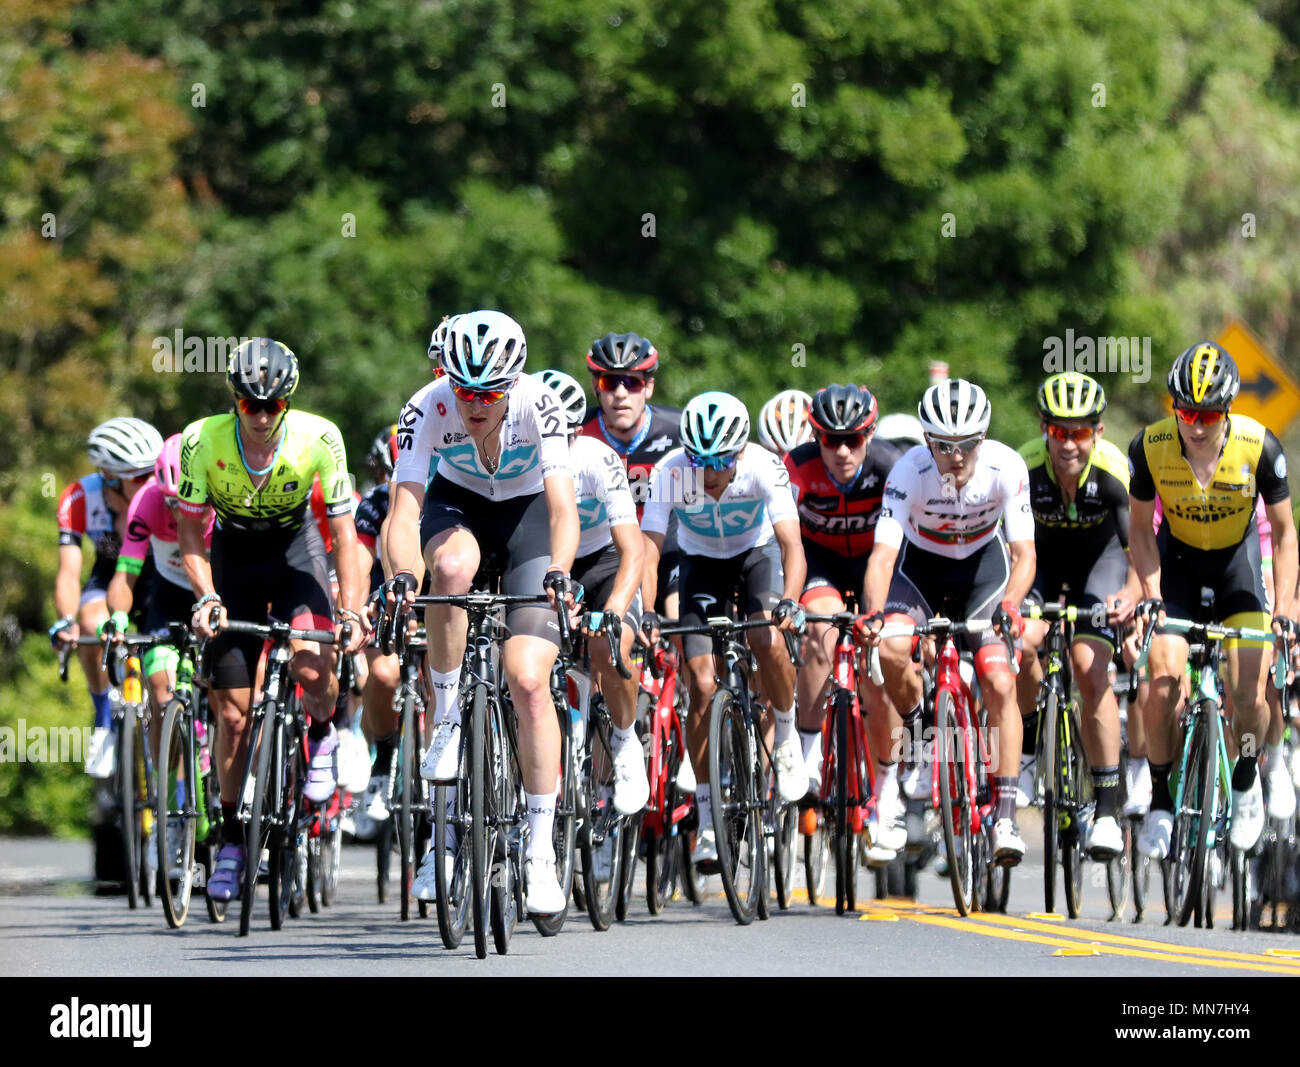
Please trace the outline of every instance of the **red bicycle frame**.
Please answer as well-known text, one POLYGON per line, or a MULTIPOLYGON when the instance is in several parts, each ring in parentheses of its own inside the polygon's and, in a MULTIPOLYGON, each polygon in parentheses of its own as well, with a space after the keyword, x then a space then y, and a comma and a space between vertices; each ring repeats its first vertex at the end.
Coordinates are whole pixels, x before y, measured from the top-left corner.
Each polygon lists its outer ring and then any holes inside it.
MULTIPOLYGON (((833 711, 836 699, 841 692, 846 693, 849 718, 848 751, 840 757, 849 760, 850 776, 855 794, 847 798, 850 831, 855 835, 861 832, 869 813, 874 807, 874 788, 875 768, 861 713, 858 691, 857 651, 851 627, 853 615, 846 615, 849 625, 839 627, 831 675, 833 685, 827 697, 822 729, 822 749, 823 755, 820 796, 824 798, 832 795, 836 776, 833 711)), ((836 624, 836 616, 821 616, 809 615, 808 621, 836 624)))
POLYGON ((649 723, 651 740, 647 772, 650 785, 650 795, 644 812, 643 829, 664 837, 670 836, 672 827, 681 821, 691 810, 693 797, 683 796, 671 811, 666 809, 669 780, 668 752, 670 743, 685 755, 685 743, 675 704, 679 663, 677 655, 671 645, 661 642, 646 653, 648 663, 643 667, 640 683, 642 689, 651 696, 653 702, 649 714, 649 723), (652 656, 655 670, 651 670, 649 663, 652 656))
MULTIPOLYGON (((982 805, 977 803, 978 793, 975 765, 976 757, 987 767, 990 761, 983 734, 973 725, 973 700, 969 688, 960 673, 960 657, 950 634, 938 654, 935 673, 935 704, 941 692, 947 691, 951 696, 960 734, 960 754, 957 760, 966 779, 967 794, 971 799, 971 824, 961 832, 973 835, 979 832, 984 819, 992 810, 992 799, 982 805)), ((941 808, 940 791, 940 767, 937 760, 932 760, 932 804, 936 811, 941 808)), ((950 795, 955 797, 959 794, 954 777, 950 779, 950 795)), ((958 753, 957 744, 947 746, 947 752, 958 753)), ((954 776, 958 772, 955 764, 950 766, 949 773, 954 776)))

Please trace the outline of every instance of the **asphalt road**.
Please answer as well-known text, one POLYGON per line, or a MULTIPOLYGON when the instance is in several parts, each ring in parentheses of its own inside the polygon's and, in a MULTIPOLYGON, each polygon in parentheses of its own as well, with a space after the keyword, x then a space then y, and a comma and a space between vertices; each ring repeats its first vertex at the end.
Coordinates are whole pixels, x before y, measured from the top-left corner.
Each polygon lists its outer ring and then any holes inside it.
MULTIPOLYGON (((600 934, 574 911, 559 937, 543 940, 529 924, 520 926, 505 957, 473 958, 472 937, 455 953, 442 949, 434 918, 400 923, 396 904, 375 901, 373 846, 346 848, 339 898, 331 909, 287 923, 279 933, 270 931, 264 894, 260 894, 250 938, 237 937, 237 905, 224 926, 210 925, 200 901, 182 931, 168 931, 158 905, 130 912, 123 897, 94 896, 87 878, 91 862, 89 844, 4 839, 0 844, 0 973, 10 976, 227 975, 334 976, 583 975, 848 975, 1209 976, 1300 974, 1300 938, 1266 932, 1233 933, 1224 914, 1213 931, 1164 926, 1162 905, 1154 902, 1142 923, 1110 922, 1103 868, 1089 864, 1085 878, 1085 914, 1075 921, 1036 917, 1043 907, 1041 860, 1032 853, 1015 873, 1009 914, 958 918, 947 882, 928 869, 921 874, 918 901, 867 901, 856 915, 836 916, 832 906, 810 907, 803 892, 791 908, 744 929, 734 924, 716 877, 705 880, 706 898, 699 907, 680 900, 653 918, 638 895, 628 921, 600 934)), ((1038 827, 1033 813, 1023 813, 1024 832, 1032 847, 1038 827)), ((859 895, 872 894, 873 877, 862 871, 859 895)))

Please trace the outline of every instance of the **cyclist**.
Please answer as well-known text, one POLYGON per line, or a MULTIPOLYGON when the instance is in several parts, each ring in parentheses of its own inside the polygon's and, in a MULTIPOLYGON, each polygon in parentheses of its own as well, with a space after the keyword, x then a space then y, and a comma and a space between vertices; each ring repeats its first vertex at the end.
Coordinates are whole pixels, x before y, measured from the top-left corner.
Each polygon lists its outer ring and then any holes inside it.
MULTIPOLYGON (((807 571, 800 603, 810 614, 833 614, 844 610, 847 596, 855 598, 862 587, 888 476, 897 456, 891 448, 874 442, 878 411, 876 399, 866 388, 834 384, 820 390, 812 397, 809 420, 814 439, 799 445, 784 458, 798 509, 807 571)), ((821 780, 821 741, 825 710, 825 688, 830 674, 835 632, 825 623, 809 623, 804 648, 804 665, 797 678, 800 741, 811 793, 819 793, 821 780)), ((906 843, 895 762, 886 758, 894 747, 885 729, 888 717, 881 713, 867 715, 871 747, 877 758, 877 804, 870 836, 875 854, 872 859, 887 860, 906 843)), ((865 674, 859 679, 863 708, 875 708, 886 695, 865 674)))
MULTIPOLYGON (((643 542, 623 462, 613 450, 596 438, 579 434, 586 412, 586 398, 579 382, 561 371, 543 370, 538 377, 554 391, 565 414, 570 432, 570 457, 577 493, 580 539, 572 574, 574 582, 586 590, 586 601, 592 608, 622 617, 621 655, 628 663, 641 614, 640 586, 643 567, 643 542)), ((620 814, 633 815, 643 809, 650 793, 643 747, 635 732, 638 676, 626 680, 618 676, 605 641, 589 641, 589 654, 598 685, 608 705, 613 726, 611 738, 614 777, 613 802, 620 814)))
MULTIPOLYGON (((435 595, 467 594, 483 559, 495 555, 502 564, 504 594, 547 594, 573 608, 569 575, 578 545, 579 526, 563 416, 553 391, 525 372, 526 341, 520 324, 499 311, 481 310, 461 315, 449 329, 443 360, 446 375, 423 387, 405 404, 398 422, 399 452, 384 543, 386 604, 413 595, 422 551, 435 595), (433 460, 437 467, 426 493, 426 480, 433 460)), ((566 905, 556 874, 552 835, 560 758, 560 733, 550 690, 550 673, 558 651, 558 626, 551 607, 523 604, 507 611, 502 661, 518 724, 520 764, 527 798, 529 837, 525 868, 528 912, 553 915, 566 905)), ((435 724, 421 774, 433 782, 454 781, 459 771, 460 729, 459 680, 468 630, 464 610, 438 605, 425 612, 435 724)))
MULTIPOLYGON (((1297 547, 1283 449, 1273 434, 1255 420, 1228 413, 1241 385, 1233 358, 1215 342, 1202 341, 1186 349, 1175 361, 1166 380, 1176 414, 1146 427, 1130 443, 1131 551, 1144 598, 1141 625, 1152 612, 1207 622, 1201 608, 1201 590, 1213 590, 1216 613, 1229 625, 1269 629, 1270 619, 1262 579, 1255 516, 1256 496, 1262 496, 1272 532, 1275 603, 1271 620, 1274 633, 1293 633, 1297 574, 1297 547), (1159 539, 1151 530, 1156 498, 1163 505, 1164 523, 1159 539)), ((1223 643, 1228 669, 1227 697, 1232 716, 1232 740, 1240 748, 1232 773, 1230 843, 1243 850, 1253 847, 1262 832, 1265 814, 1256 762, 1269 722, 1264 692, 1269 664, 1266 643, 1230 640, 1223 643)), ((1173 820, 1169 775, 1174 757, 1175 714, 1188 653, 1186 639, 1157 629, 1148 654, 1149 696, 1143 705, 1153 797, 1139 836, 1139 849, 1154 859, 1168 856, 1173 820)))
POLYGON ((783 458, 797 446, 812 440, 813 432, 808 422, 812 399, 805 391, 794 389, 787 389, 770 398, 761 408, 758 423, 758 434, 760 445, 783 458))
MULTIPOLYGON (((680 410, 647 402, 653 397, 659 361, 658 349, 647 339, 633 333, 610 333, 592 342, 586 360, 598 406, 584 424, 581 433, 605 441, 624 461, 640 521, 648 494, 652 467, 680 443, 680 410)), ((676 520, 672 520, 663 552, 658 557, 655 587, 660 598, 658 603, 646 602, 645 607, 674 617, 678 612, 679 555, 676 538, 676 520)))
MULTIPOLYGON (((1140 592, 1127 555, 1129 533, 1128 468, 1124 452, 1103 438, 1106 397, 1097 380, 1075 371, 1050 376, 1038 390, 1037 403, 1042 436, 1019 449, 1029 468, 1030 503, 1034 514, 1037 572, 1029 598, 1040 604, 1057 601, 1064 591, 1068 601, 1088 610, 1076 622, 1070 655, 1081 702, 1083 743, 1090 767, 1096 806, 1084 846, 1093 859, 1105 861, 1123 850, 1123 836, 1118 822, 1120 742, 1119 708, 1107 672, 1120 640, 1116 627, 1130 620, 1140 592)), ((1046 636, 1047 624, 1041 620, 1026 620, 1022 637, 1026 660, 1017 680, 1021 713, 1027 720, 1033 713, 1043 673, 1037 653, 1046 636)))
POLYGON ((216 900, 229 900, 239 892, 245 859, 243 827, 237 816, 247 752, 250 707, 262 640, 220 633, 230 618, 257 621, 273 616, 298 628, 336 629, 336 643, 328 652, 311 642, 294 642, 290 671, 303 690, 308 726, 309 771, 304 795, 313 803, 325 802, 335 791, 337 735, 331 722, 338 692, 332 664, 336 654, 356 651, 366 636, 357 611, 359 592, 354 565, 339 568, 339 609, 332 605, 326 551, 308 504, 313 478, 320 476, 334 547, 342 560, 355 560, 352 492, 342 437, 332 421, 289 407, 300 377, 297 356, 282 343, 258 337, 240 344, 230 358, 225 382, 236 404, 236 412, 210 416, 191 423, 183 433, 178 531, 182 563, 197 598, 191 623, 200 639, 216 638, 211 648, 211 704, 218 723, 217 754, 225 839, 207 889, 216 900), (208 503, 216 513, 210 560, 204 550, 203 531, 208 503), (353 625, 346 648, 333 620, 336 614, 353 625))
MULTIPOLYGON (((742 588, 744 612, 749 619, 768 618, 781 630, 793 627, 806 570, 795 505, 785 465, 769 452, 746 448, 751 423, 745 406, 735 397, 715 390, 693 398, 682 412, 680 430, 683 446, 670 453, 654 470, 642 524, 648 556, 645 574, 653 582, 672 512, 677 515, 681 560, 681 624, 702 625, 709 616, 724 612, 735 588, 742 588)), ((806 794, 807 778, 795 732, 795 673, 782 645, 766 628, 749 631, 749 643, 758 661, 762 690, 770 699, 775 713, 775 762, 779 791, 784 800, 794 802, 806 794)), ((700 822, 693 856, 700 862, 717 860, 708 777, 708 706, 717 686, 712 645, 708 634, 689 634, 683 640, 690 706, 686 740, 697 779, 695 797, 700 822)))
MULTIPOLYGON (((82 632, 94 633, 110 614, 105 600, 125 530, 126 517, 132 499, 154 474, 154 465, 164 444, 158 430, 141 420, 125 416, 111 419, 93 428, 87 443, 90 460, 99 469, 66 487, 58 503, 59 560, 53 600, 59 619, 48 632, 54 646, 75 643, 82 632), (82 587, 82 539, 88 535, 95 549, 95 560, 88 579, 82 587)), ((94 709, 94 726, 85 763, 86 774, 100 779, 113 776, 115 749, 108 678, 100 665, 102 656, 93 645, 78 650, 94 709)))
MULTIPOLYGON (((1031 586, 1035 566, 1034 531, 1028 493, 1028 470, 1019 454, 1002 443, 986 439, 992 408, 982 388, 961 379, 940 381, 926 391, 917 409, 927 442, 909 451, 891 470, 866 575, 860 631, 866 644, 878 644, 880 626, 887 621, 924 623, 938 610, 951 610, 955 618, 997 618, 999 601, 1013 637, 1021 630, 1018 607, 1031 586)), ((998 625, 992 630, 966 636, 965 644, 973 654, 991 734, 998 741, 990 750, 995 801, 994 850, 997 860, 1011 866, 1022 860, 1026 849, 1016 824, 1016 791, 1022 728, 1011 669, 998 625)), ((891 735, 901 724, 910 736, 917 737, 922 698, 922 679, 912 666, 912 638, 895 638, 882 643, 881 664, 891 703, 891 735), (893 708, 910 709, 899 723, 893 708)))

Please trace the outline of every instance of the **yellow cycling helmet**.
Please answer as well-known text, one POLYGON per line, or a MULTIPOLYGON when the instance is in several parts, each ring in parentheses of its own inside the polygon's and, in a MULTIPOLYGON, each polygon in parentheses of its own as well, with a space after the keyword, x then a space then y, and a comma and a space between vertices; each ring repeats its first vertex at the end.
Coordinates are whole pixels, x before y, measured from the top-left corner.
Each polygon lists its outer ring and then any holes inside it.
POLYGON ((1037 398, 1037 410, 1043 420, 1086 419, 1095 423, 1099 420, 1107 404, 1104 391, 1098 382, 1090 376, 1077 372, 1064 372, 1049 377, 1040 387, 1037 398))

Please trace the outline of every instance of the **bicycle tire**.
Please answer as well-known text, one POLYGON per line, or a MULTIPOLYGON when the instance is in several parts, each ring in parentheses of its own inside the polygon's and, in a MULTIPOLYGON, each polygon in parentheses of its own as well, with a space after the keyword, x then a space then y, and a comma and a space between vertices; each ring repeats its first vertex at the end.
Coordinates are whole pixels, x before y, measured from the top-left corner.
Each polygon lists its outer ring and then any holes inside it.
POLYGON ((779 910, 787 910, 793 901, 794 879, 796 865, 795 850, 799 814, 797 805, 789 804, 779 809, 779 813, 776 825, 776 840, 774 852, 774 870, 777 899, 779 910))
POLYGON ((531 916, 534 926, 543 937, 557 936, 566 921, 574 878, 576 854, 576 825, 577 761, 573 752, 567 704, 555 701, 561 734, 561 787, 556 799, 552 836, 552 840, 556 861, 557 878, 565 900, 564 910, 554 915, 544 916, 531 916))
POLYGON ((935 755, 938 765, 941 821, 946 852, 948 873, 955 904, 960 915, 968 916, 974 908, 975 850, 970 841, 971 809, 972 801, 964 771, 964 751, 959 764, 955 751, 959 730, 952 693, 940 689, 935 700, 935 755), (966 846, 958 848, 959 842, 966 846))
POLYGON ((849 769, 852 764, 849 736, 849 719, 847 703, 838 692, 830 710, 835 722, 834 777, 836 790, 834 812, 831 827, 831 840, 836 866, 836 915, 856 909, 856 873, 858 865, 857 847, 850 829, 849 796, 849 769))
POLYGON ((757 785, 753 780, 753 760, 748 750, 749 738, 744 712, 729 691, 722 689, 713 695, 710 711, 710 787, 719 869, 728 903, 737 924, 750 925, 756 916, 762 864, 765 854, 757 806, 757 785))
POLYGON ((1086 757, 1081 748, 1081 735, 1077 718, 1072 713, 1072 706, 1068 703, 1063 707, 1068 732, 1058 731, 1059 750, 1057 763, 1060 780, 1059 798, 1065 801, 1062 806, 1069 823, 1068 832, 1061 844, 1064 891, 1067 912, 1069 919, 1078 919, 1082 906, 1084 855, 1083 848, 1084 844, 1080 814, 1084 801, 1086 757))
MULTIPOLYGON (((466 780, 463 775, 454 786, 445 784, 435 786, 435 822, 433 845, 437 891, 436 912, 440 937, 445 948, 453 950, 460 946, 469 920, 471 899, 470 886, 471 872, 470 835, 463 830, 463 818, 458 814, 454 818, 448 814, 449 789, 456 788, 456 812, 463 812, 470 802, 466 780), (452 880, 447 884, 445 860, 449 835, 454 840, 452 880)), ((466 735, 462 731, 462 744, 466 735)))
MULTIPOLYGON (((268 848, 268 896, 271 930, 281 930, 286 916, 293 917, 294 907, 300 908, 302 897, 298 895, 300 877, 305 884, 305 872, 300 870, 299 820, 302 812, 302 795, 304 772, 300 773, 301 737, 278 715, 273 722, 272 778, 275 788, 276 809, 273 813, 268 848)), ((291 693, 285 708, 291 719, 298 713, 291 693)))
POLYGON ((196 809, 203 799, 196 797, 192 777, 197 761, 192 758, 191 732, 186 728, 184 703, 174 697, 166 706, 159 742, 160 757, 155 768, 157 868, 160 873, 159 894, 165 921, 170 929, 179 929, 185 922, 190 908, 195 868, 195 820, 186 817, 186 809, 196 809), (181 876, 174 885, 170 875, 171 858, 168 854, 169 830, 173 823, 179 826, 182 836, 181 876), (173 818, 172 806, 176 799, 176 789, 171 787, 170 777, 173 758, 185 771, 183 779, 178 775, 176 788, 185 787, 180 810, 173 818))
MULTIPOLYGON (((646 855, 646 900, 649 913, 658 916, 672 898, 681 870, 681 836, 678 830, 679 825, 672 822, 673 815, 680 802, 676 781, 680 766, 680 743, 674 740, 671 726, 663 732, 655 730, 652 736, 657 737, 660 747, 658 766, 662 767, 664 784, 661 799, 660 830, 646 829, 644 835, 646 855)), ((654 708, 649 708, 647 714, 654 715, 654 708)))
POLYGON ((1249 868, 1244 851, 1229 845, 1232 900, 1233 909, 1232 930, 1244 930, 1249 928, 1250 908, 1250 887, 1249 868))
MULTIPOLYGON (((221 846, 223 833, 223 819, 220 801, 220 788, 215 768, 211 768, 207 774, 199 776, 203 786, 202 794, 208 806, 209 830, 202 846, 200 859, 204 869, 204 887, 208 884, 215 866, 215 858, 221 846)), ((227 915, 227 902, 213 900, 205 891, 203 895, 209 922, 216 924, 224 923, 227 915)))
POLYGON ((489 912, 494 945, 497 955, 508 955, 510 940, 516 928, 520 911, 520 891, 522 883, 522 860, 517 851, 519 838, 512 841, 509 829, 518 825, 523 807, 521 778, 506 731, 503 706, 499 700, 491 704, 488 740, 490 745, 489 762, 494 769, 493 783, 494 813, 493 842, 491 846, 493 863, 489 912))
POLYGON ((1055 913, 1056 870, 1060 861, 1059 851, 1058 782, 1057 764, 1058 758, 1057 732, 1060 695, 1055 685, 1048 682, 1043 712, 1039 716, 1040 732, 1036 768, 1043 781, 1043 803, 1042 816, 1044 843, 1044 910, 1049 913, 1055 913))
MULTIPOLYGON (((155 801, 150 794, 152 785, 147 726, 148 706, 144 704, 145 718, 135 718, 135 736, 134 740, 135 756, 134 780, 135 800, 134 808, 138 831, 137 837, 139 853, 139 897, 146 908, 151 907, 159 874, 153 864, 154 856, 149 850, 149 832, 146 825, 153 821, 155 801)), ((157 835, 155 826, 154 831, 155 840, 157 835)))
POLYGON ((252 762, 254 777, 254 790, 249 820, 245 825, 245 862, 241 895, 240 936, 248 936, 255 899, 262 851, 265 845, 265 838, 263 813, 271 755, 271 740, 266 731, 267 714, 254 711, 253 735, 250 739, 249 758, 252 762))
POLYGON ((830 850, 828 842, 829 832, 822 814, 817 811, 817 827, 813 834, 804 835, 803 861, 807 896, 809 906, 818 906, 825 893, 825 887, 827 868, 827 857, 830 850))
POLYGON ((1138 846, 1138 834, 1137 823, 1126 820, 1128 831, 1127 839, 1129 859, 1130 883, 1134 908, 1134 922, 1141 922, 1149 899, 1151 872, 1152 867, 1150 858, 1142 854, 1138 846))
POLYGON ((626 921, 633 893, 644 820, 643 813, 627 816, 621 837, 621 853, 619 891, 615 904, 615 917, 618 922, 626 921))
MULTIPOLYGON (((1132 825, 1124 819, 1121 823, 1122 841, 1122 848, 1119 854, 1105 863, 1108 897, 1112 910, 1111 921, 1120 921, 1126 909, 1130 893, 1131 881, 1132 825)), ((1121 765, 1121 781, 1123 781, 1123 769, 1121 765)))
MULTIPOLYGON (((307 856, 306 861, 304 895, 311 914, 318 914, 322 907, 323 879, 324 881, 321 842, 321 837, 306 838, 307 856)), ((302 866, 302 856, 300 851, 299 856, 299 865, 302 866)))
POLYGON ((132 706, 125 705, 118 727, 117 750, 116 797, 124 851, 124 874, 129 908, 134 911, 139 905, 140 859, 140 845, 135 816, 134 756, 133 747, 134 735, 132 706))
POLYGON ((622 852, 621 841, 626 822, 613 808, 612 796, 597 801, 596 757, 600 756, 606 767, 612 767, 612 758, 609 750, 606 724, 593 714, 588 732, 579 791, 579 800, 582 828, 579 834, 579 846, 583 869, 582 887, 588 914, 595 931, 606 932, 614 920, 615 901, 620 885, 622 852), (598 879, 595 865, 598 852, 609 850, 608 881, 598 879))
POLYGON ((399 905, 400 921, 409 921, 412 896, 412 885, 416 869, 415 862, 415 779, 419 774, 419 743, 416 736, 413 687, 405 684, 402 689, 401 735, 399 741, 400 806, 395 814, 400 864, 400 890, 399 905))
POLYGON ((1198 701, 1192 746, 1189 750, 1189 767, 1194 768, 1191 782, 1196 788, 1195 794, 1199 799, 1199 815, 1191 829, 1191 868, 1188 874, 1185 893, 1180 900, 1179 925, 1184 927, 1191 919, 1198 928, 1204 924, 1208 912, 1207 901, 1209 894, 1211 842, 1210 837, 1215 807, 1218 764, 1218 709, 1210 700, 1198 701))
POLYGON ((324 870, 325 875, 322 885, 321 902, 324 907, 331 907, 336 900, 338 883, 341 871, 342 825, 340 816, 336 816, 327 837, 323 842, 325 861, 324 870))
POLYGON ((486 958, 491 890, 488 818, 489 756, 487 749, 487 696, 485 683, 478 683, 473 687, 468 743, 470 791, 471 884, 475 953, 478 959, 486 958))

